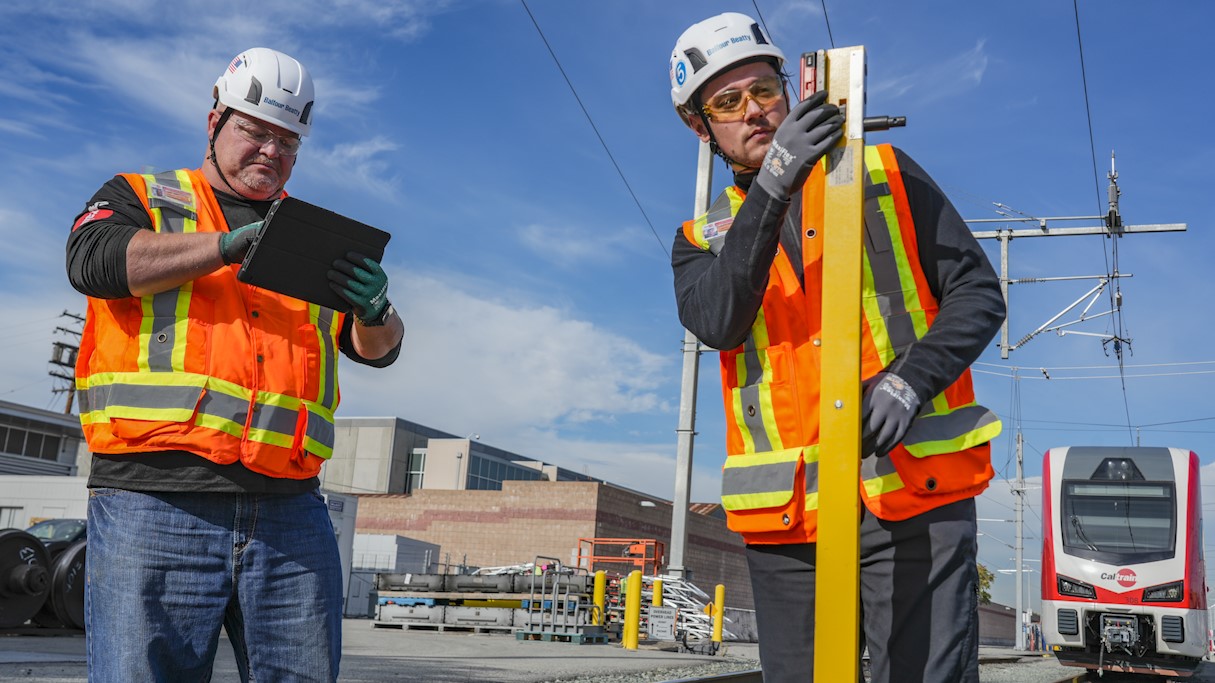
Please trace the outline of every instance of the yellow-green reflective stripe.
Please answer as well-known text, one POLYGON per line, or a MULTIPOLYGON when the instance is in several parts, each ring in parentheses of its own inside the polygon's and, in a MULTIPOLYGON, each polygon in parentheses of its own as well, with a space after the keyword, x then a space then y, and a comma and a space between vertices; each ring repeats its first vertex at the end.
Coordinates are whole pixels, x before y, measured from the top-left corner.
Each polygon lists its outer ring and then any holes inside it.
POLYGON ((807 511, 816 511, 818 508, 818 501, 819 495, 817 491, 813 492, 807 492, 805 499, 805 504, 804 509, 807 511))
POLYGON ((337 318, 333 310, 310 304, 309 315, 317 330, 318 341, 321 352, 320 359, 318 392, 316 400, 330 410, 336 409, 337 391, 336 356, 337 341, 336 337, 337 327, 335 323, 337 318))
POLYGON ((742 435, 745 451, 749 453, 762 452, 783 449, 783 444, 774 415, 770 386, 773 379, 773 373, 767 350, 769 341, 764 313, 761 306, 741 352, 736 356, 738 387, 733 399, 737 425, 742 435))
POLYGON ((884 365, 892 362, 899 352, 912 344, 926 333, 926 317, 921 308, 914 278, 902 239, 897 212, 880 156, 876 148, 869 146, 866 150, 866 177, 864 207, 866 239, 864 254, 864 307, 878 354, 884 365))
POLYGON ((723 467, 722 482, 722 504, 726 510, 743 510, 772 507, 788 503, 793 494, 797 464, 801 457, 803 448, 793 448, 776 451, 728 457, 723 467))
POLYGON ((945 414, 922 416, 914 420, 903 442, 904 447, 916 458, 960 451, 992 440, 1002 432, 1002 423, 995 414, 981 405, 971 404, 945 414))
POLYGON ((862 251, 863 264, 862 272, 863 280, 862 284, 863 290, 862 305, 866 319, 869 323, 872 339, 882 365, 887 366, 894 360, 895 354, 888 335, 884 317, 881 312, 876 290, 873 271, 867 249, 862 251))
POLYGON ((331 458, 335 434, 333 411, 327 407, 293 397, 269 392, 258 392, 252 420, 248 416, 250 391, 230 382, 196 374, 128 373, 101 373, 88 378, 88 383, 81 383, 82 424, 104 423, 113 418, 137 419, 151 421, 187 422, 193 418, 195 425, 222 431, 235 437, 286 448, 293 447, 299 411, 302 407, 310 412, 303 444, 306 450, 326 459, 331 458), (244 430, 247 421, 250 425, 246 435, 244 430))
POLYGON ((875 497, 898 490, 904 487, 904 484, 897 472, 864 480, 863 483, 866 493, 870 498, 875 497))

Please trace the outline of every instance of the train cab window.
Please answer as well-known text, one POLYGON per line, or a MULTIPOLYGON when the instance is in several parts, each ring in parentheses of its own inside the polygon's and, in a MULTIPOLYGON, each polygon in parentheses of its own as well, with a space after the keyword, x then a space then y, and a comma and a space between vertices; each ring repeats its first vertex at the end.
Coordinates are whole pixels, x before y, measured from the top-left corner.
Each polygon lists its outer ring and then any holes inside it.
POLYGON ((1064 550, 1069 555, 1116 564, 1155 561, 1172 558, 1175 554, 1176 534, 1176 497, 1173 482, 1121 481, 1089 481, 1063 481, 1060 521, 1064 550))

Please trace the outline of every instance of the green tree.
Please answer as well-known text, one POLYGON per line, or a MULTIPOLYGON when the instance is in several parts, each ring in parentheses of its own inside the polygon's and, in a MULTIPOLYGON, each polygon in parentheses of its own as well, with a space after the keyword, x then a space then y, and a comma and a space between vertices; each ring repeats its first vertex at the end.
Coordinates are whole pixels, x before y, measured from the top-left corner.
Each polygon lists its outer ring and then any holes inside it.
POLYGON ((994 579, 994 573, 981 563, 977 563, 978 575, 977 593, 980 604, 991 604, 991 599, 990 589, 994 579))

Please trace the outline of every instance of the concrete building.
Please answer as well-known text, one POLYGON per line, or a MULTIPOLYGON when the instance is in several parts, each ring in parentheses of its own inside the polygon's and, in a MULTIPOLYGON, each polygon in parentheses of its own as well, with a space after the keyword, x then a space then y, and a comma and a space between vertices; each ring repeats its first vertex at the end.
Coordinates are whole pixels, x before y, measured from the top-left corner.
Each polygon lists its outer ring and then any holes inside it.
POLYGON ((399 418, 380 417, 376 418, 338 418, 335 423, 336 430, 334 456, 321 471, 322 488, 333 491, 353 493, 406 493, 422 489, 469 490, 499 490, 503 481, 600 481, 594 478, 482 443, 476 435, 461 437, 399 418))

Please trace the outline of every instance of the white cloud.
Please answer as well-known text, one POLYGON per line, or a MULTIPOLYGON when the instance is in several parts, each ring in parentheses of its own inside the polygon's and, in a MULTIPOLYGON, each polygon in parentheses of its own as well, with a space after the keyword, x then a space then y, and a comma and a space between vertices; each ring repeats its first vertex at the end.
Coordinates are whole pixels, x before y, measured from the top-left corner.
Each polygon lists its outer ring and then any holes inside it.
POLYGON ((948 99, 980 85, 989 63, 985 39, 979 39, 972 48, 936 64, 913 68, 911 70, 871 83, 871 91, 892 99, 905 97, 922 104, 948 99))
POLYGON ((589 229, 581 225, 557 225, 533 223, 521 228, 517 233, 519 242, 544 260, 563 267, 580 268, 592 264, 616 262, 628 255, 652 251, 653 237, 646 232, 633 227, 599 231, 589 235, 589 229))
POLYGON ((300 165, 299 171, 324 183, 332 183, 355 189, 363 190, 387 200, 391 200, 398 196, 398 177, 393 170, 399 165, 387 158, 389 154, 398 150, 399 146, 391 140, 381 136, 366 140, 345 144, 340 144, 328 149, 307 149, 306 161, 300 165))

